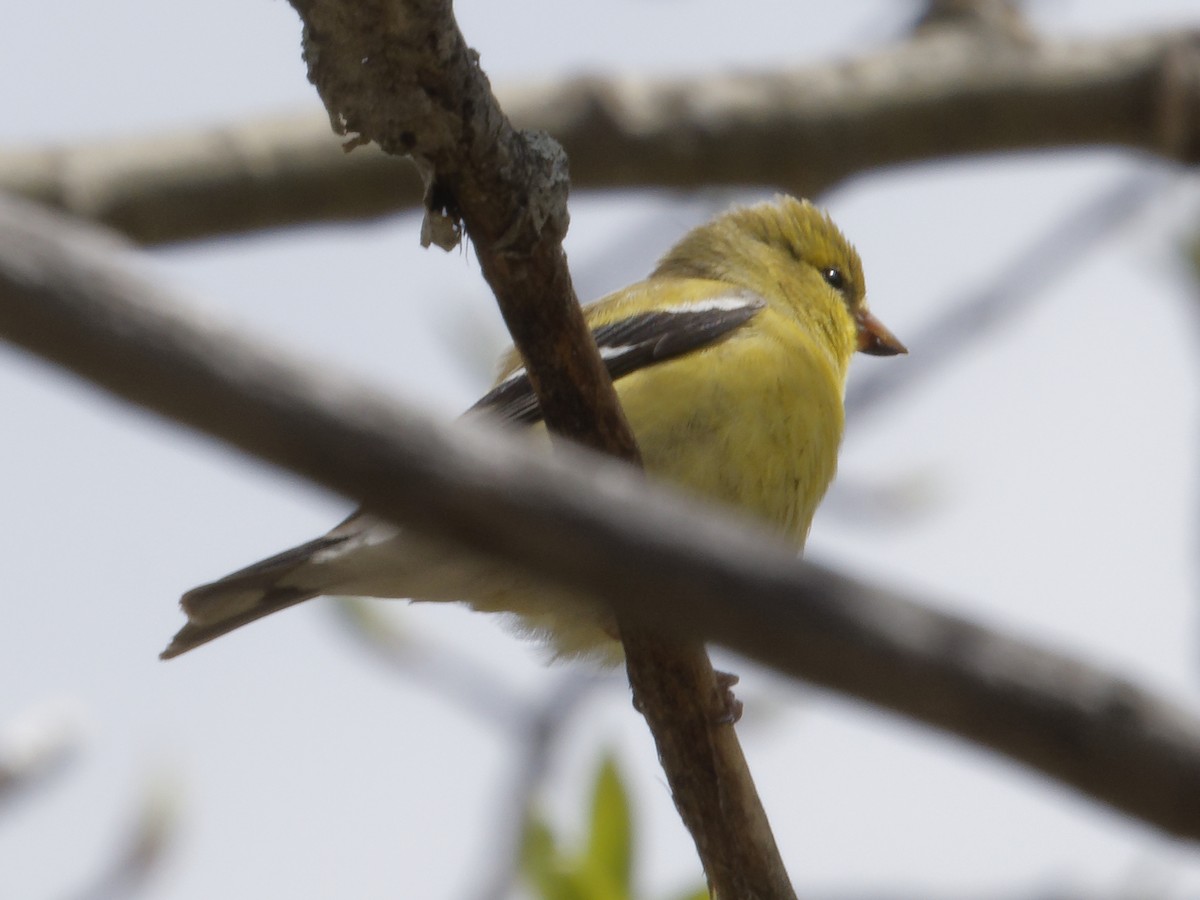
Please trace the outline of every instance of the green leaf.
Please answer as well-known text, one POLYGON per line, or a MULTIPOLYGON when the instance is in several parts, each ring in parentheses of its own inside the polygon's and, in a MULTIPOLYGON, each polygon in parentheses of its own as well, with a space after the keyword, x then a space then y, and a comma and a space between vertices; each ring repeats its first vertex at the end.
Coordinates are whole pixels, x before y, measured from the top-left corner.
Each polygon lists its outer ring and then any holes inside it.
POLYGON ((521 872, 529 882, 538 900, 589 900, 585 894, 581 894, 558 848, 556 839, 551 829, 543 820, 531 815, 526 822, 521 849, 520 864, 521 872))
POLYGON ((676 896, 671 900, 710 900, 710 895, 706 887, 700 887, 694 890, 685 892, 676 896))
POLYGON ((627 792, 613 756, 610 752, 604 756, 598 769, 593 788, 591 819, 587 845, 579 867, 598 900, 628 900, 632 895, 632 824, 627 792))

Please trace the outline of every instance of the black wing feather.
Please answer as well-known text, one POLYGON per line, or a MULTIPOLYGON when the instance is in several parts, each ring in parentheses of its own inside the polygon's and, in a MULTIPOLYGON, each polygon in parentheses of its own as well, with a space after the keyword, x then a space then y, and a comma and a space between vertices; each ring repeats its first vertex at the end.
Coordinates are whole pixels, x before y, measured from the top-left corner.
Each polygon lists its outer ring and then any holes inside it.
MULTIPOLYGON (((716 343, 747 322, 767 305, 762 298, 750 293, 736 293, 711 299, 732 302, 689 310, 686 306, 673 310, 641 313, 595 328, 592 333, 611 377, 614 381, 632 372, 716 343)), ((469 412, 484 411, 513 423, 532 424, 541 420, 542 414, 527 373, 521 367, 472 406, 469 412)))

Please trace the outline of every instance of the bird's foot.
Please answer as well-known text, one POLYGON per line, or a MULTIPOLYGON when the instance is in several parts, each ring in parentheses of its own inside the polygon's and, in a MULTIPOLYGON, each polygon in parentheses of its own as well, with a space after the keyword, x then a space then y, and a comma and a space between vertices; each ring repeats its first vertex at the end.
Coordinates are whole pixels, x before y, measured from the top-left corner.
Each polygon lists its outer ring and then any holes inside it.
POLYGON ((743 711, 743 704, 734 694, 732 689, 740 680, 737 674, 714 671, 715 680, 719 694, 718 701, 720 705, 720 711, 715 720, 715 724, 722 725, 732 725, 740 721, 743 711))

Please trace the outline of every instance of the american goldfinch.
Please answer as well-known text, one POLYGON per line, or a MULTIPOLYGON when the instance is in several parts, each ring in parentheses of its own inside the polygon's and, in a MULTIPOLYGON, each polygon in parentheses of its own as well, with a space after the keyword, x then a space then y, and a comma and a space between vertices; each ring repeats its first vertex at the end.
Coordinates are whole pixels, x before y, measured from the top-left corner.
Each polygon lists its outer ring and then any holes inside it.
MULTIPOLYGON (((647 473, 704 497, 755 514, 802 547, 817 506, 833 476, 843 427, 843 395, 848 363, 856 350, 875 355, 904 354, 905 348, 867 309, 861 259, 827 215, 808 202, 782 195, 771 202, 731 210, 683 236, 648 277, 585 308, 586 317, 640 447, 647 473)), ((615 655, 615 630, 604 609, 526 574, 358 512, 321 537, 185 593, 181 602, 189 620, 161 656, 168 659, 272 612, 324 594, 465 601, 479 610, 515 613, 524 629, 544 636, 559 655, 615 655)), ((472 408, 527 427, 530 433, 544 432, 538 403, 516 351, 509 351, 495 387, 472 408)))

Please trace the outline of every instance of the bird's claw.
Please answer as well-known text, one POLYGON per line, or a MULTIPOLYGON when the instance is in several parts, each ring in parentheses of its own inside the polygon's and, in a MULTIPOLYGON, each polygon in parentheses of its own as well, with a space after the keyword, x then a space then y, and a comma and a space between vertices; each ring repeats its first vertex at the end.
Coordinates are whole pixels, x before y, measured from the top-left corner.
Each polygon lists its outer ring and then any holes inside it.
MULTIPOLYGON (((712 722, 717 725, 733 725, 740 721, 743 711, 743 703, 737 699, 731 688, 738 683, 740 679, 736 674, 714 671, 715 683, 717 688, 719 709, 712 722)), ((645 710, 635 691, 631 698, 633 708, 640 714, 644 714, 645 710)))
POLYGON ((733 693, 732 689, 740 680, 737 674, 714 671, 715 680, 718 691, 718 699, 720 711, 715 719, 715 725, 733 725, 740 721, 743 711, 743 704, 733 693))

